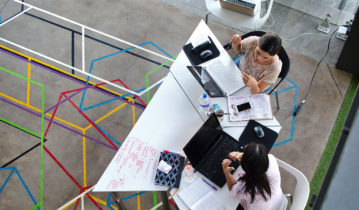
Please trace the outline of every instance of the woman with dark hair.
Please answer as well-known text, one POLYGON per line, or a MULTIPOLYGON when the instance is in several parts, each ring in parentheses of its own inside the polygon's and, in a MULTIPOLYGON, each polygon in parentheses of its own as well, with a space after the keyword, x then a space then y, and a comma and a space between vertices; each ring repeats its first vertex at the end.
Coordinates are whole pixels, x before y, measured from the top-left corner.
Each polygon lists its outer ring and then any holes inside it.
POLYGON ((279 36, 273 33, 267 33, 260 37, 254 36, 248 37, 242 40, 240 35, 237 34, 232 37, 232 47, 238 52, 244 53, 244 55, 239 61, 239 58, 236 62, 239 67, 241 71, 243 76, 243 80, 246 85, 250 87, 252 93, 259 93, 263 91, 268 85, 275 83, 281 70, 282 63, 277 55, 281 49, 282 45, 281 40, 279 36))
POLYGON ((280 185, 280 174, 278 165, 276 159, 273 155, 267 153, 266 147, 261 144, 248 144, 243 153, 239 152, 231 152, 229 156, 234 161, 240 161, 244 173, 240 175, 240 176, 237 182, 230 172, 235 169, 229 166, 231 160, 227 159, 223 160, 222 164, 227 183, 228 188, 233 196, 234 196, 240 200, 240 206, 236 209, 255 210, 278 210, 281 206, 283 194, 280 185))

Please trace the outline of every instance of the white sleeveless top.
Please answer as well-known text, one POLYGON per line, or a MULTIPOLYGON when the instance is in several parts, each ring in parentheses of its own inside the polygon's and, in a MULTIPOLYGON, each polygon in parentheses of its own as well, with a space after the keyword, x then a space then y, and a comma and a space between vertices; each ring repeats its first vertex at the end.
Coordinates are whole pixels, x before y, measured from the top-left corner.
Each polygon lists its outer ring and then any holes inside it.
POLYGON ((242 71, 253 77, 258 81, 262 80, 263 81, 270 84, 274 84, 276 81, 281 70, 282 66, 282 62, 279 60, 274 61, 272 64, 267 65, 263 65, 259 64, 254 61, 254 51, 258 44, 259 37, 255 36, 251 36, 242 40, 241 46, 241 50, 245 53, 242 59, 241 57, 239 69, 242 71))

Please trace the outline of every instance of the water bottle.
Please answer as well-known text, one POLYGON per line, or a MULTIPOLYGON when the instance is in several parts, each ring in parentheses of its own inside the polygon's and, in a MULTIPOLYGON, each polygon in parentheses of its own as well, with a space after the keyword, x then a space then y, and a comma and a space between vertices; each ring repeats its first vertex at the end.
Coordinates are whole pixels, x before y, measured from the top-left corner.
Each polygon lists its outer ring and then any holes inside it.
POLYGON ((199 99, 199 101, 200 109, 204 111, 208 111, 210 106, 210 100, 207 94, 205 92, 199 99))

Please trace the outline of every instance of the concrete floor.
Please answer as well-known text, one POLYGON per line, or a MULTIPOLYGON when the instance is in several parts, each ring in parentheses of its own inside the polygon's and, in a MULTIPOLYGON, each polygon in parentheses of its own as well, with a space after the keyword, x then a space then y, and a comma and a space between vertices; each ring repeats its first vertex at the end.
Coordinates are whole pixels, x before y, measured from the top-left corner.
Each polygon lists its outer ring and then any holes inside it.
POLYGON ((330 22, 334 24, 340 25, 344 24, 349 20, 354 18, 354 14, 358 6, 359 0, 342 0, 338 1, 334 0, 335 1, 329 0, 275 0, 275 2, 310 15, 324 20, 328 12, 331 16, 330 22), (342 10, 338 9, 342 6, 342 10))
MULTIPOLYGON (((327 5, 315 0, 275 0, 272 7, 271 15, 263 26, 258 30, 271 31, 280 35, 287 49, 290 49, 299 53, 318 60, 324 56, 327 48, 327 44, 330 36, 337 28, 340 25, 353 18, 355 5, 359 1, 355 0, 348 1, 342 13, 336 9, 337 5, 327 5), (327 13, 331 13, 333 18, 331 22, 329 34, 325 34, 316 30, 317 26, 323 21, 327 13)), ((187 0, 159 0, 172 7, 175 7, 198 16, 204 18, 208 12, 205 1, 187 0)), ((345 42, 336 38, 332 38, 331 43, 331 47, 329 52, 325 59, 326 63, 331 65, 335 65, 345 42)), ((209 15, 209 20, 221 24, 225 25, 238 31, 245 32, 251 31, 253 29, 243 28, 240 24, 227 22, 213 15, 209 15)), ((264 2, 261 8, 265 8, 264 2)))
MULTIPOLYGON (((31 0, 26 2, 133 43, 138 44, 151 41, 172 56, 177 55, 202 17, 154 0, 144 2, 139 0, 113 1, 74 1, 68 0, 60 1, 50 0, 45 2, 37 0, 31 0)), ((328 59, 320 66, 307 102, 295 120, 294 137, 289 142, 273 148, 272 153, 279 158, 299 169, 311 180, 331 131, 352 76, 336 69, 331 65, 340 52, 340 41, 334 40, 328 59)), ((71 33, 24 14, 12 22, 0 28, 0 36, 38 51, 71 65, 71 33)), ((298 38, 293 42, 284 42, 284 46, 288 51, 291 61, 291 68, 288 78, 298 86, 297 102, 304 96, 318 60, 324 53, 327 39, 318 37, 317 41, 298 38), (312 42, 318 43, 321 47, 313 47, 312 42)), ((109 80, 120 78, 132 89, 139 89, 145 87, 145 74, 159 65, 122 52, 120 55, 96 62, 92 70, 94 74, 109 80)), ((45 145, 62 164, 80 185, 84 186, 83 163, 83 146, 82 137, 53 124, 49 131, 45 145)), ((44 209, 55 209, 79 194, 79 189, 46 152, 44 158, 44 209)), ((0 164, 4 164, 37 143, 38 139, 6 124, 0 123, 1 140, 0 153, 0 164)), ((66 79, 32 65, 30 78, 45 85, 45 110, 56 104, 61 92, 84 86, 66 79)), ((39 202, 40 194, 40 149, 37 148, 8 166, 16 167, 35 199, 39 202)), ((115 151, 86 139, 87 185, 95 184, 114 155, 115 151)), ((283 7, 280 13, 272 13, 278 19, 271 29, 287 32, 289 38, 297 34, 309 24, 314 26, 319 21, 299 12, 283 7), (289 30, 290 22, 299 17, 304 20, 295 27, 299 31, 289 30)), ((14 174, 0 195, 0 209, 26 209, 33 206, 32 201, 18 178, 14 174)), ((102 128, 119 142, 123 141, 133 126, 131 106, 128 105, 98 124, 102 128)), ((40 119, 1 100, 0 117, 40 133, 40 119)), ((283 127, 277 142, 284 141, 291 138, 291 128, 295 91, 293 89, 280 94, 281 109, 276 116, 283 127)), ((26 102, 26 81, 0 71, 0 92, 22 101, 26 102)), ((88 70, 92 60, 119 51, 88 39, 86 39, 86 65, 88 70)), ((60 106, 56 115, 83 128, 90 124, 67 102, 60 106)), ((0 66, 27 77, 27 63, 0 52, 0 66)), ((234 33, 238 31, 226 26, 210 21, 209 26, 222 43, 226 43, 234 33)), ((117 101, 84 112, 94 121, 124 102, 117 101)), ((84 107, 99 103, 112 97, 89 89, 84 100, 84 107)), ((40 107, 41 96, 39 87, 31 84, 30 104, 35 107, 40 107)), ((140 196, 141 209, 150 209, 153 205, 153 193, 149 192, 140 196)), ((81 37, 76 34, 75 67, 81 67, 81 37)), ((283 173, 282 186, 285 192, 292 192, 294 179, 283 173)), ((168 69, 162 68, 149 76, 150 85, 168 74, 168 69)), ((102 142, 109 143, 93 127, 86 130, 85 134, 102 142)), ((90 35, 122 48, 130 47, 89 32, 90 35)), ((137 50, 131 50, 135 53, 161 63, 165 60, 137 50)), ((136 197, 123 201, 128 209, 137 209, 136 197)), ((80 32, 80 28, 49 17, 49 19, 80 32)), ((0 171, 0 183, 4 183, 10 171, 0 171)), ((85 209, 97 209, 89 199, 85 199, 85 209)), ((106 201, 108 193, 93 193, 92 195, 106 201)), ((7 12, 12 13, 17 8, 15 3, 9 3, 7 12)), ((0 42, 1 44, 29 55, 38 58, 13 46, 0 42)), ((72 98, 75 104, 80 105, 81 93, 72 98)), ((143 111, 135 107, 135 117, 137 120, 143 111)), ((284 88, 292 86, 290 82, 284 81, 280 87, 284 88)), ((135 192, 121 192, 121 198, 130 195, 135 192)), ((153 45, 146 45, 145 47, 160 53, 153 45)), ((48 17, 37 12, 29 12, 42 17, 48 17)), ((69 72, 69 69, 54 65, 69 72)), ((146 96, 141 96, 142 100, 146 101, 146 96)), ((151 90, 150 95, 154 94, 156 90, 151 90)), ((156 201, 160 201, 158 192, 156 201)), ((40 59, 51 64, 55 63, 40 59)))

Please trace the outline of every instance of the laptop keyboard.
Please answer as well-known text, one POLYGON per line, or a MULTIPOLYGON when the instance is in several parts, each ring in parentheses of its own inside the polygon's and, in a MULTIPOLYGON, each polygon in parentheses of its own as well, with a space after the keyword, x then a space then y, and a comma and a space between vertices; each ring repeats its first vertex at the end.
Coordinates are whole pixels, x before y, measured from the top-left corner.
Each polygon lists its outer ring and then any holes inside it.
POLYGON ((243 82, 241 78, 236 77, 233 73, 233 71, 230 71, 231 66, 226 67, 218 58, 217 60, 216 60, 208 66, 209 70, 213 74, 214 78, 214 80, 219 81, 220 81, 223 86, 224 86, 225 92, 232 92, 232 90, 236 90, 243 82))
POLYGON ((255 8, 255 4, 241 0, 227 0, 227 2, 228 2, 235 5, 241 6, 247 8, 253 9, 255 8))
MULTIPOLYGON (((220 181, 217 179, 224 179, 224 183, 225 182, 225 178, 223 172, 222 165, 222 161, 225 159, 229 159, 229 153, 233 151, 239 151, 239 143, 225 138, 227 137, 222 137, 221 140, 222 141, 208 157, 201 166, 200 171, 201 173, 212 181, 217 184, 216 181, 220 181)), ((236 168, 240 165, 238 163, 232 162, 231 166, 236 168)))

